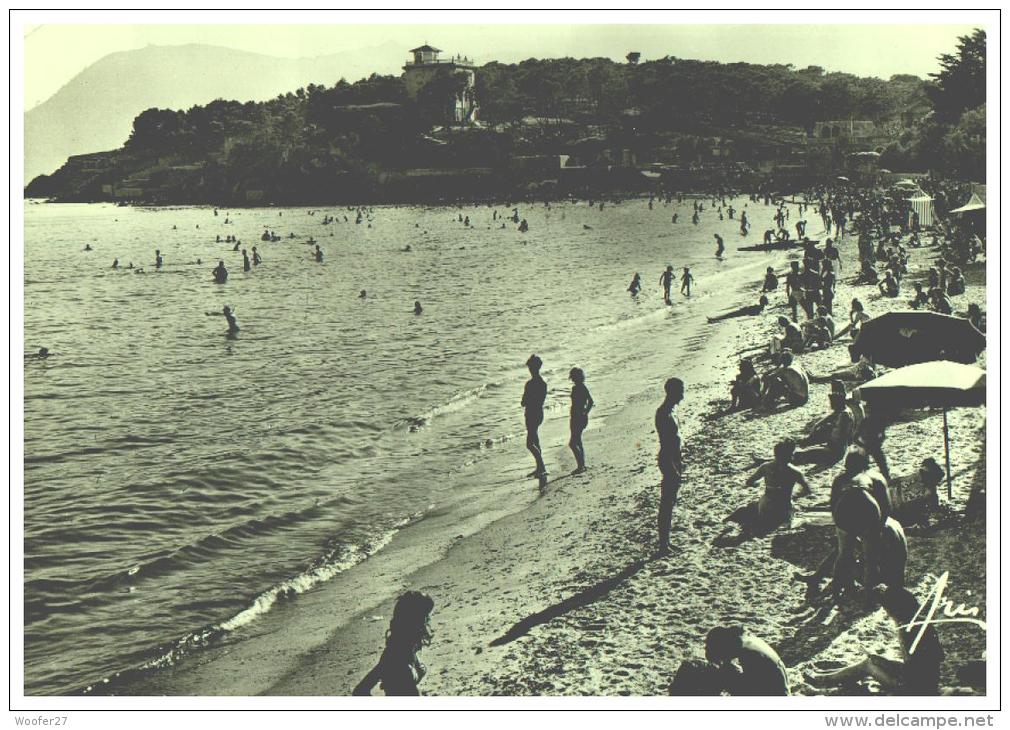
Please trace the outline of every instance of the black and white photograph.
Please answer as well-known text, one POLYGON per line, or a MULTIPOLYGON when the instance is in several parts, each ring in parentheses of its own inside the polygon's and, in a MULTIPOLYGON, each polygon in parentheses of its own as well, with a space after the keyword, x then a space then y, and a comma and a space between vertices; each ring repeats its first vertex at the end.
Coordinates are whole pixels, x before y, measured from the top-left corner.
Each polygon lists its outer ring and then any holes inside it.
POLYGON ((645 709, 702 712, 781 728, 844 726, 865 715, 889 726, 998 726, 1000 495, 987 495, 987 474, 999 480, 999 290, 999 240, 987 242, 988 204, 999 205, 999 11, 447 11, 234 11, 11 11, 11 309, 10 714, 28 724, 120 723, 111 710, 645 709))

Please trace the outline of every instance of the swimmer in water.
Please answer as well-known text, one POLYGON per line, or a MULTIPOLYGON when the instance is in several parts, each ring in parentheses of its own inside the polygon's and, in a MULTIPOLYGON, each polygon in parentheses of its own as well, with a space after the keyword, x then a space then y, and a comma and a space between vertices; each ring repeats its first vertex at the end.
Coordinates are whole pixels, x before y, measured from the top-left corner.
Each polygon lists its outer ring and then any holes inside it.
POLYGON ((628 290, 632 296, 637 296, 641 289, 641 284, 640 275, 636 272, 630 285, 629 284, 628 290))
POLYGON ((421 314, 423 310, 420 302, 419 301, 415 301, 413 312, 416 316, 421 314))
POLYGON ((206 312, 207 316, 224 316, 228 323, 228 335, 233 336, 238 333, 239 329, 240 329, 238 325, 232 309, 229 306, 225 305, 221 312, 206 312))
POLYGON ((119 268, 119 263, 118 258, 115 258, 113 263, 111 268, 115 270, 119 268))
POLYGON ((160 250, 156 250, 156 260, 155 264, 157 269, 161 268, 163 264, 163 258, 160 253, 160 250))
POLYGON ((245 249, 242 249, 243 263, 243 268, 245 272, 249 272, 251 269, 251 263, 247 253, 245 249))
POLYGON ((320 248, 318 244, 316 244, 314 253, 315 261, 321 263, 323 262, 323 252, 320 248))
POLYGON ((258 253, 257 247, 253 246, 252 249, 253 256, 252 259, 254 265, 258 265, 262 263, 262 259, 258 253))
POLYGON ((366 290, 361 290, 359 294, 359 299, 364 299, 368 296, 366 290))
POLYGON ((90 244, 86 244, 83 250, 83 251, 88 252, 93 250, 90 244))
POLYGON ((228 272, 224 264, 222 259, 212 272, 216 284, 224 284, 227 280, 228 276, 228 272))
POLYGON ((47 359, 52 354, 47 347, 40 347, 38 351, 35 353, 25 355, 25 358, 30 359, 47 359))

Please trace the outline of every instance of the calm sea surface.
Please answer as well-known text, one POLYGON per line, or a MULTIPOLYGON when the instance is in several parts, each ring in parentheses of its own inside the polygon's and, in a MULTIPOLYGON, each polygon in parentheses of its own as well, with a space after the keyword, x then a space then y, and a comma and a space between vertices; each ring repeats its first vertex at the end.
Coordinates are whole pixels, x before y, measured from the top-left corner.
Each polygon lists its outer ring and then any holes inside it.
MULTIPOLYGON (((583 366, 598 404, 594 424, 614 409, 635 379, 643 337, 670 336, 691 305, 675 294, 675 307, 663 307, 657 283, 665 264, 690 265, 697 279, 694 299, 731 295, 739 281, 761 281, 762 262, 732 255, 741 241, 736 220, 720 220, 707 201, 700 225, 691 225, 691 201, 668 205, 637 200, 590 209, 586 203, 519 208, 531 231, 501 230, 490 208, 376 208, 358 225, 353 210, 253 209, 215 212, 208 208, 138 209, 99 205, 25 204, 25 349, 30 353, 45 345, 55 354, 47 360, 25 359, 25 692, 31 694, 71 693, 116 672, 157 659, 180 642, 193 644, 254 619, 280 596, 299 592, 368 557, 404 525, 491 491, 452 476, 466 465, 509 454, 518 480, 533 464, 523 447, 520 398, 529 353, 544 357, 551 419, 567 418, 569 367, 583 366), (259 250, 264 263, 244 273, 241 254, 214 237, 230 235, 259 250), (229 339, 224 318, 206 314, 232 306, 242 331, 229 339), (226 285, 214 285, 210 271, 222 258, 231 273, 226 285), (646 289, 636 302, 625 290, 637 270, 646 289), (715 261, 714 232, 724 235, 730 259, 715 261), (276 243, 259 240, 265 226, 284 238, 276 243), (326 254, 322 264, 311 256, 313 236, 326 254), (155 271, 155 249, 161 250, 165 266, 155 271)), ((752 203, 748 208, 757 240, 773 210, 752 203)))

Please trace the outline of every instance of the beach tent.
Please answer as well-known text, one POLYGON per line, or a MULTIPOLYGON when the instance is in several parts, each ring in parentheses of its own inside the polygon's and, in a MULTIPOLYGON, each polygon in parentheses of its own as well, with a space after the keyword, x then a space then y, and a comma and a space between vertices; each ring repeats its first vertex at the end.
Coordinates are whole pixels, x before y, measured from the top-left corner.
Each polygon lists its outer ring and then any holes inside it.
POLYGON ((911 198, 910 199, 911 208, 909 212, 909 225, 911 225, 912 212, 918 213, 919 222, 919 226, 923 228, 927 228, 932 226, 934 222, 933 198, 925 194, 921 194, 911 198))
POLYGON ((862 401, 892 410, 939 407, 943 409, 943 426, 948 500, 952 496, 947 409, 954 407, 974 407, 984 405, 986 396, 986 372, 976 366, 942 360, 920 363, 896 369, 857 388, 855 392, 862 401))
POLYGON ((980 199, 978 195, 973 193, 968 203, 958 208, 951 210, 950 213, 966 213, 981 210, 985 210, 986 207, 984 202, 980 199))

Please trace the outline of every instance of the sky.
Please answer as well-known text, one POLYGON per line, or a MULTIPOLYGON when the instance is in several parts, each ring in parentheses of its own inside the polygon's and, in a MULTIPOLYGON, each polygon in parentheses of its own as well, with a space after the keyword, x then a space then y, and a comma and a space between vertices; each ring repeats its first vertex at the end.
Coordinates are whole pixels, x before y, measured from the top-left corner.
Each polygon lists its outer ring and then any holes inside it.
MULTIPOLYGON (((868 14, 840 13, 822 16, 789 12, 785 14, 746 16, 746 20, 822 18, 846 21, 850 24, 720 24, 670 23, 679 20, 695 20, 698 14, 656 11, 640 14, 597 15, 590 11, 549 16, 567 21, 524 25, 504 24, 500 20, 549 18, 529 13, 427 13, 417 16, 428 24, 360 24, 360 20, 403 20, 404 13, 356 15, 312 11, 316 24, 290 24, 311 17, 297 13, 256 15, 253 11, 242 16, 258 24, 182 24, 178 22, 108 23, 109 18, 172 21, 234 20, 235 14, 169 13, 76 13, 22 15, 24 48, 24 100, 26 110, 46 100, 84 68, 110 53, 156 45, 209 44, 283 57, 308 57, 359 50, 367 67, 381 73, 397 73, 409 49, 427 42, 451 54, 465 54, 480 63, 492 60, 515 62, 531 57, 609 57, 619 61, 631 50, 642 52, 643 60, 667 56, 727 62, 790 63, 799 68, 816 65, 835 71, 886 78, 896 73, 924 76, 937 69, 937 55, 953 51, 957 38, 981 24, 852 25, 853 20, 865 20, 868 14), (601 22, 609 19, 642 22, 648 18, 667 22, 663 24, 623 24, 601 22), (490 20, 495 22, 457 24, 460 19, 490 20)), ((707 14, 700 17, 740 23, 740 13, 707 14)))

